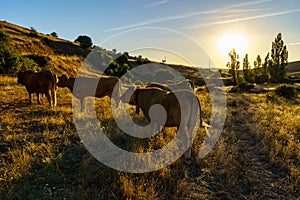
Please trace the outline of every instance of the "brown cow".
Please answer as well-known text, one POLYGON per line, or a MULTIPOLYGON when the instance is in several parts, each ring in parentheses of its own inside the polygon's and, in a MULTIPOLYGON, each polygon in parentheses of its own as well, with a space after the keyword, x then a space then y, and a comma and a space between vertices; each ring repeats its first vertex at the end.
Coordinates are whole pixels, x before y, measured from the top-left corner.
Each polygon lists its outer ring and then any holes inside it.
MULTIPOLYGON (((186 136, 188 141, 192 135, 192 130, 196 123, 198 113, 200 113, 200 124, 203 125, 202 114, 200 103, 197 97, 194 93, 189 90, 179 90, 172 92, 166 91, 159 88, 138 88, 130 87, 121 97, 121 101, 125 103, 129 103, 131 105, 135 105, 141 109, 149 122, 151 120, 149 114, 150 107, 156 104, 160 104, 165 108, 167 115, 167 119, 164 127, 177 127, 177 131, 181 125, 185 130, 186 136), (181 101, 181 104, 177 99, 178 96, 181 101), (181 114, 181 110, 185 112, 181 114)), ((185 158, 191 158, 191 147, 185 153, 185 158)), ((155 123, 156 119, 153 119, 155 123)))
POLYGON ((29 95, 29 99, 31 104, 32 102, 31 94, 36 92, 37 97, 37 101, 40 105, 41 104, 39 96, 39 94, 45 94, 45 97, 46 96, 50 106, 56 106, 57 102, 56 100, 57 78, 56 74, 48 70, 47 71, 35 72, 31 71, 33 70, 28 70, 24 71, 19 71, 18 74, 18 83, 24 85, 29 95))
POLYGON ((112 94, 115 87, 116 87, 117 97, 115 100, 117 105, 119 104, 120 90, 119 78, 111 76, 101 76, 101 78, 97 78, 79 77, 75 78, 73 77, 69 77, 66 75, 61 75, 63 76, 59 77, 58 87, 66 87, 72 92, 73 96, 74 96, 80 100, 81 106, 81 111, 84 111, 84 98, 89 96, 101 98, 102 97, 108 96, 112 99, 112 94), (92 88, 92 86, 94 86, 97 85, 97 88, 95 92, 92 88), (76 86, 74 89, 75 79, 76 81, 76 86))

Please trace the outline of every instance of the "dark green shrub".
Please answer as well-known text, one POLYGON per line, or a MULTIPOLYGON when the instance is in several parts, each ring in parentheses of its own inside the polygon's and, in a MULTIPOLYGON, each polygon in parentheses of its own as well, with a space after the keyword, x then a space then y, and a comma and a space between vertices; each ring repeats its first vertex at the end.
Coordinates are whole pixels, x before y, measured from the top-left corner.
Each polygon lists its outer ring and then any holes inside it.
POLYGON ((263 83, 267 83, 269 80, 269 76, 265 74, 261 75, 259 75, 255 77, 255 83, 262 84, 263 83))
POLYGON ((129 64, 125 63, 122 65, 121 65, 115 61, 114 60, 104 72, 107 75, 121 77, 128 71, 130 70, 129 64))
POLYGON ((252 89, 254 89, 255 85, 250 83, 244 82, 245 83, 240 83, 238 86, 239 90, 244 91, 248 91, 252 89))
POLYGON ((287 98, 292 98, 296 96, 297 91, 295 87, 291 85, 287 85, 285 84, 283 85, 282 85, 275 89, 275 93, 279 96, 281 96, 287 98))
POLYGON ((34 54, 31 54, 23 56, 26 57, 36 62, 38 65, 39 66, 44 69, 44 68, 48 68, 49 66, 50 61, 50 57, 42 55, 34 54))
POLYGON ((6 74, 15 73, 20 70, 27 70, 29 69, 34 70, 38 70, 38 64, 33 60, 29 58, 22 56, 19 54, 13 51, 8 48, 1 48, 0 51, 0 73, 6 74))
POLYGON ((81 47, 87 49, 85 48, 89 48, 92 47, 93 43, 92 44, 92 40, 89 36, 83 35, 79 35, 81 36, 78 36, 76 40, 74 42, 80 43, 79 44, 81 47))
POLYGON ((58 37, 58 34, 56 32, 52 32, 50 35, 54 37, 58 37))
POLYGON ((18 65, 17 70, 31 70, 35 71, 40 70, 38 64, 33 60, 27 57, 23 56, 19 58, 19 61, 18 65))

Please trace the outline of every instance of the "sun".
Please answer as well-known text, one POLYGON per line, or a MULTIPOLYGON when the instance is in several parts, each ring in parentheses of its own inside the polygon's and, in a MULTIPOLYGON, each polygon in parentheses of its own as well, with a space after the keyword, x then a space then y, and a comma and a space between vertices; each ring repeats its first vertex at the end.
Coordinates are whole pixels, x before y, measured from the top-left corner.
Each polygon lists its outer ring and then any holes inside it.
POLYGON ((220 38, 218 46, 219 50, 219 51, 222 57, 227 58, 230 51, 234 48, 237 53, 240 57, 242 57, 247 53, 248 45, 248 41, 246 37, 242 34, 238 33, 230 33, 225 35, 224 35, 220 38))

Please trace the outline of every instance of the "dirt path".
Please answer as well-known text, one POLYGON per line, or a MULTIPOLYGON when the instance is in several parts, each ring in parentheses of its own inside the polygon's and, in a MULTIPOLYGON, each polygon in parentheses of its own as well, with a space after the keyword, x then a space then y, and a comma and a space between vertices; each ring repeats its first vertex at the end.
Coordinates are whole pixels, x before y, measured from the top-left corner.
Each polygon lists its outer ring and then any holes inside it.
POLYGON ((243 95, 241 99, 239 99, 236 109, 232 116, 232 120, 236 122, 234 127, 234 131, 236 134, 237 142, 238 158, 240 158, 241 169, 243 178, 241 179, 240 188, 241 192, 246 196, 256 198, 271 198, 282 199, 290 197, 289 199, 294 197, 290 194, 292 193, 287 193, 284 183, 286 182, 287 173, 283 171, 278 167, 273 165, 270 160, 268 155, 260 139, 262 133, 259 132, 252 121, 252 114, 246 109, 255 104, 247 97, 243 95))
POLYGON ((288 188, 288 173, 271 163, 270 159, 260 139, 262 134, 256 128, 252 118, 252 114, 249 110, 249 107, 255 105, 248 96, 231 94, 228 98, 228 121, 227 121, 219 143, 211 154, 203 161, 200 164, 201 171, 193 170, 196 167, 191 167, 188 180, 190 187, 190 192, 186 197, 189 199, 193 199, 197 193, 202 195, 209 199, 296 199, 300 198, 288 188))

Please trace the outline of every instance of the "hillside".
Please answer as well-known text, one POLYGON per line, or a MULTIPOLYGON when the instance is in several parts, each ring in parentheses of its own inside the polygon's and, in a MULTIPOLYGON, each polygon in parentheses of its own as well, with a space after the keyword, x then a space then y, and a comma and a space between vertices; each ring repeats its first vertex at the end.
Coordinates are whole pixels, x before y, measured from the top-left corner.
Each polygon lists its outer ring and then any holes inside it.
MULTIPOLYGON (((29 28, 25 28, 5 21, 0 21, 0 27, 5 33, 9 38, 9 47, 18 53, 22 55, 32 55, 46 56, 49 61, 49 65, 57 74, 66 73, 72 76, 75 76, 79 68, 82 64, 84 57, 89 54, 91 50, 84 49, 79 46, 79 44, 67 40, 41 33, 37 32, 33 27, 29 28)), ((200 77, 201 77, 198 71, 193 67, 179 65, 168 63, 168 67, 169 66, 182 73, 185 77, 199 83, 197 84, 202 86, 203 82, 200 77)), ((300 72, 300 61, 297 61, 289 63, 288 68, 288 74, 294 74, 300 72)), ((136 57, 129 56, 130 58, 128 61, 129 66, 132 67, 137 66, 138 62, 138 58, 136 57)), ((105 52, 109 55, 111 55, 111 51, 105 52)), ((225 78, 222 80, 228 80, 228 76, 227 79, 225 78)), ((207 74, 211 74, 210 70, 207 74)), ((118 54, 115 55, 121 55, 119 52, 118 54)))
POLYGON ((31 28, 26 28, 10 23, 4 21, 0 21, 1 25, 6 34, 8 34, 10 39, 9 45, 14 49, 18 50, 22 54, 31 54, 52 55, 79 56, 85 56, 89 51, 82 48, 76 43, 56 37, 51 36, 38 32, 31 28))
POLYGON ((49 61, 49 65, 55 72, 59 74, 63 73, 67 73, 71 75, 75 75, 78 69, 82 63, 83 58, 91 51, 82 48, 76 43, 56 37, 37 32, 34 28, 26 28, 4 21, 0 21, 0 28, 9 38, 8 42, 8 46, 14 51, 22 55, 35 55, 42 56, 46 57, 49 61))

